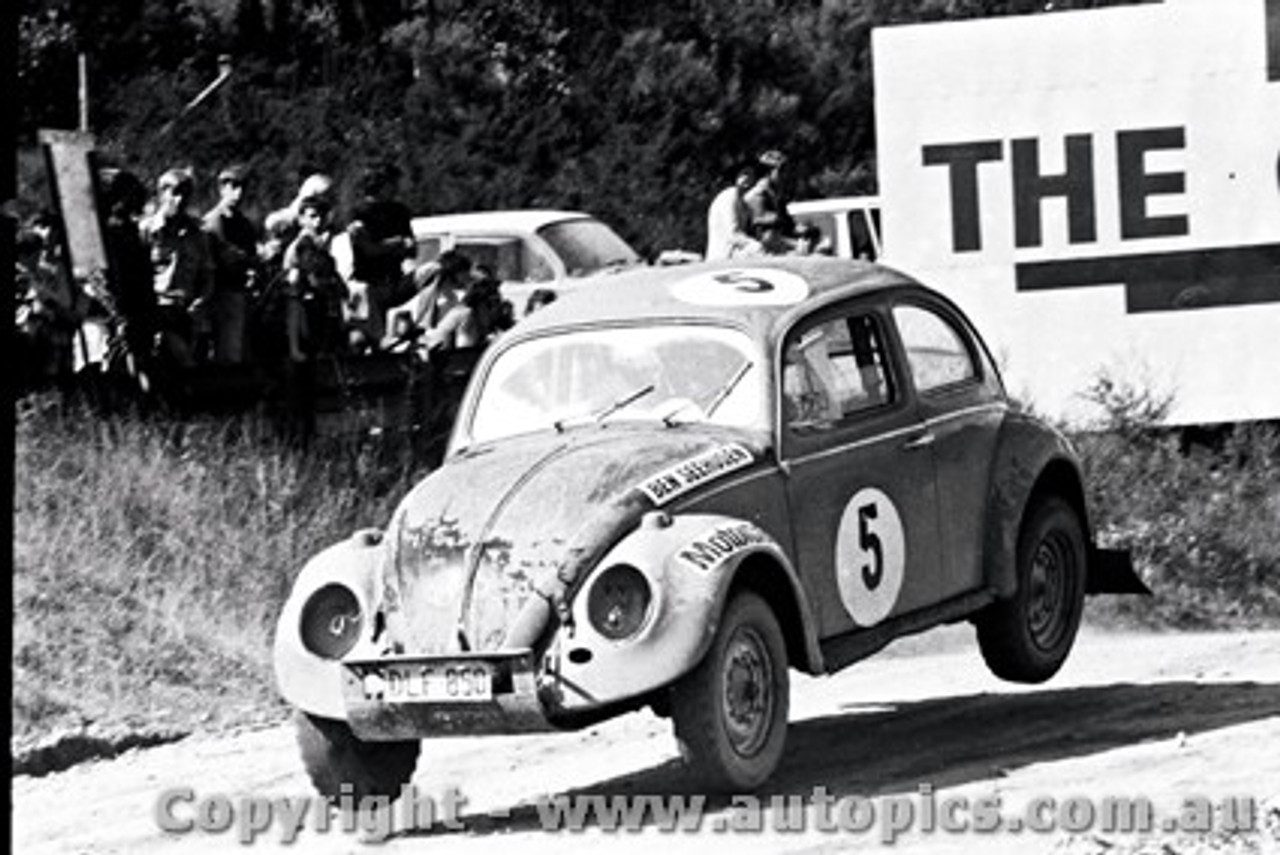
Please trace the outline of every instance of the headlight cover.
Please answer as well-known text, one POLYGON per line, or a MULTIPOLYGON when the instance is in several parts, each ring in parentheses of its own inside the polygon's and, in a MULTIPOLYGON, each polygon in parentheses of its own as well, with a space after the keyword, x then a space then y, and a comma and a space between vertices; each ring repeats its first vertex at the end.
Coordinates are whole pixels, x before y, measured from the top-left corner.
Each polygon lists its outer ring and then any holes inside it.
POLYGON ((353 648, 359 639, 363 620, 359 600, 347 586, 331 582, 318 589, 312 594, 303 607, 300 620, 300 632, 302 643, 307 650, 322 658, 336 660, 341 658, 353 648))
POLYGON ((600 573, 592 580, 588 594, 587 607, 588 618, 593 628, 606 638, 613 640, 624 640, 638 633, 648 618, 653 598, 650 584, 646 576, 635 567, 625 564, 618 564, 610 567, 600 573))

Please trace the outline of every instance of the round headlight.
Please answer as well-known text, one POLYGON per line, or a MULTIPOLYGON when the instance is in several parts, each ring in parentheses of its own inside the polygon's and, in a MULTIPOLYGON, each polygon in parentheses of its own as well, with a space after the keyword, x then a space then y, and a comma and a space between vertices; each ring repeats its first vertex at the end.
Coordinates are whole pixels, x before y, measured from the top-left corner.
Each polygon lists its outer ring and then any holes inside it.
POLYGON ((652 598, 652 592, 647 578, 636 568, 628 565, 616 565, 605 570, 594 579, 588 595, 587 607, 589 622, 601 635, 614 640, 624 639, 635 635, 643 625, 647 616, 652 598))
POLYGON ((339 659, 352 649, 358 640, 362 623, 362 617, 359 602, 351 589, 339 584, 328 584, 315 591, 302 609, 300 633, 304 647, 317 656, 328 659, 339 659))

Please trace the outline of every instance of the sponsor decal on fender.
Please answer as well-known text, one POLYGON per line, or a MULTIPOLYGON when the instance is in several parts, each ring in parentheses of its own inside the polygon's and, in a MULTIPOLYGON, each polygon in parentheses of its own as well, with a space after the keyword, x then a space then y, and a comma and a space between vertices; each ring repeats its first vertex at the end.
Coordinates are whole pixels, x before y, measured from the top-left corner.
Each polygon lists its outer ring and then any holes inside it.
POLYGON ((666 469, 647 479, 638 487, 654 504, 660 506, 675 499, 699 485, 719 476, 742 468, 751 464, 754 460, 752 453, 741 444, 731 443, 710 450, 666 469))
POLYGON ((748 522, 724 524, 717 526, 679 550, 676 557, 690 568, 702 571, 710 570, 736 554, 752 546, 771 542, 770 537, 753 524, 748 522))

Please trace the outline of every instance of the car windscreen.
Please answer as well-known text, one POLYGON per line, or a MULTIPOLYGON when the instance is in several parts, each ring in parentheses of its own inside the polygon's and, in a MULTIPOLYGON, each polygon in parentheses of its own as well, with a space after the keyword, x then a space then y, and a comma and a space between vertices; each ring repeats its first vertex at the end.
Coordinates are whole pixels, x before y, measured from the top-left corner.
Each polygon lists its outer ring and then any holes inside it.
POLYGON ((740 330, 707 325, 674 323, 663 325, 621 326, 562 332, 531 339, 512 346, 497 357, 485 377, 469 421, 470 442, 480 443, 518 434, 607 421, 637 420, 671 424, 700 421, 759 429, 767 426, 762 363, 750 338, 740 330))
POLYGON ((621 268, 640 263, 641 259, 637 252, 604 223, 590 218, 583 218, 552 223, 542 228, 537 232, 562 260, 568 275, 572 277, 586 276, 607 268, 621 268))

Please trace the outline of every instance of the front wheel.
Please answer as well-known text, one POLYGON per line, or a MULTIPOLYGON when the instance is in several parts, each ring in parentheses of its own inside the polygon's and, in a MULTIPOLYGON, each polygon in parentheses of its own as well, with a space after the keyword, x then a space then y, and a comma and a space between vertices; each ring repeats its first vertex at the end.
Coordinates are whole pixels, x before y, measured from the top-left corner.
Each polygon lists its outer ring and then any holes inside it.
POLYGON ((991 604, 976 619, 979 648, 990 670, 1001 679, 1034 684, 1045 681, 1058 671, 1071 649, 1082 617, 1087 571, 1087 556, 1083 526, 1076 509, 1058 497, 1037 500, 1029 509, 1019 535, 1017 550, 1017 590, 1012 598, 991 604))
POLYGON ((367 742, 356 737, 346 722, 321 717, 299 712, 296 717, 297 735, 304 765, 316 789, 324 796, 352 798, 357 802, 367 796, 395 798, 400 794, 401 787, 410 781, 421 749, 420 743, 415 741, 367 742))
POLYGON ((683 757, 695 777, 711 791, 742 791, 757 788, 775 771, 784 750, 789 704, 789 676, 785 645, 779 623, 769 606, 756 593, 743 591, 731 598, 710 648, 700 664, 676 684, 671 698, 674 729, 683 757))

